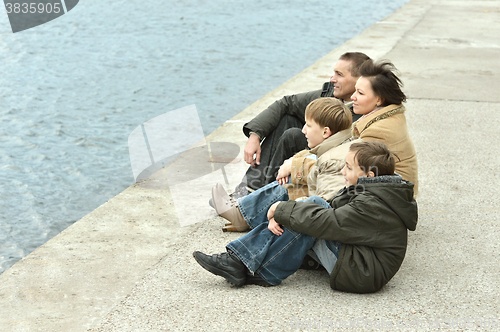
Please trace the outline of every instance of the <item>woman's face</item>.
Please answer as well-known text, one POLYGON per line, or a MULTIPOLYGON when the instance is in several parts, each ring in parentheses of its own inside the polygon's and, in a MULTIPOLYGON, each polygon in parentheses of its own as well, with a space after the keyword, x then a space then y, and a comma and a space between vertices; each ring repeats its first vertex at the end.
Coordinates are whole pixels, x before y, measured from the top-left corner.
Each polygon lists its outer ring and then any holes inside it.
POLYGON ((357 81, 355 85, 355 91, 351 98, 353 102, 353 109, 354 113, 364 115, 369 113, 374 110, 379 106, 376 105, 381 105, 381 98, 375 95, 372 89, 371 81, 366 78, 361 76, 357 81))

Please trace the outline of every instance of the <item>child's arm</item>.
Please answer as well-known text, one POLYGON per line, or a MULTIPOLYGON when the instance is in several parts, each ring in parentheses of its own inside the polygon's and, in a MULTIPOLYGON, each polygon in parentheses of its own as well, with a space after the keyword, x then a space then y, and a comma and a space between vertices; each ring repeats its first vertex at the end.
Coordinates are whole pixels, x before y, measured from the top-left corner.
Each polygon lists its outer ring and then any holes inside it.
POLYGON ((279 201, 275 203, 269 208, 269 209, 267 213, 268 221, 269 219, 268 229, 274 234, 279 236, 283 234, 283 228, 275 221, 274 216, 274 212, 276 208, 280 202, 279 201))
POLYGON ((288 183, 289 179, 289 175, 291 174, 291 166, 293 157, 284 161, 283 165, 280 168, 276 179, 279 184, 282 185, 288 183))
POLYGON ((377 236, 377 231, 372 232, 373 236, 365 237, 361 237, 360 230, 371 229, 376 230, 384 217, 380 215, 380 204, 374 204, 373 197, 365 197, 365 199, 355 199, 348 204, 335 208, 327 209, 315 203, 309 202, 303 202, 287 201, 271 206, 270 210, 274 208, 272 215, 275 221, 284 227, 321 239, 339 241, 343 243, 354 243, 362 245, 372 245, 373 238, 377 236))
MULTIPOLYGON (((291 163, 291 182, 295 184, 299 184, 306 185, 308 184, 307 179, 315 164, 316 164, 316 160, 307 157, 305 152, 304 154, 294 156, 291 163)), ((309 150, 304 150, 307 152, 309 150)))

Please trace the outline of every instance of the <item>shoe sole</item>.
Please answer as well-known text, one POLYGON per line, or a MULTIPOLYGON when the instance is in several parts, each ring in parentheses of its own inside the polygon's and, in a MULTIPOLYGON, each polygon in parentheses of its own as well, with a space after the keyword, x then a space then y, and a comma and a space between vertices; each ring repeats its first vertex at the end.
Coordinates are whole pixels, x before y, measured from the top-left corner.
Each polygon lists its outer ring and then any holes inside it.
POLYGON ((240 226, 242 227, 237 227, 232 224, 233 223, 228 223, 230 224, 226 224, 223 228, 222 226, 222 231, 225 232, 244 232, 249 230, 249 227, 246 225, 240 226))
POLYGON ((246 281, 246 276, 242 277, 243 278, 238 278, 230 274, 225 271, 212 266, 213 265, 206 264, 204 260, 200 259, 196 256, 196 252, 193 252, 193 256, 198 263, 199 264, 205 269, 210 272, 216 275, 224 277, 227 281, 234 285, 239 287, 244 285, 246 281))

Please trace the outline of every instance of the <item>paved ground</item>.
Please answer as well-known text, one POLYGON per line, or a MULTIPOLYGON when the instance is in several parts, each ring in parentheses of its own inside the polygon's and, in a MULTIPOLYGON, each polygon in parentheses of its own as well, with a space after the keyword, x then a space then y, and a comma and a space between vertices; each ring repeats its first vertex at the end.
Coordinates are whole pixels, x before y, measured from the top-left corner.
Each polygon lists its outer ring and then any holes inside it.
MULTIPOLYGON (((0 331, 237 331, 330 330, 461 330, 472 329, 497 330, 500 325, 499 290, 500 275, 499 220, 500 204, 496 185, 499 181, 500 96, 498 78, 500 74, 500 1, 412 0, 401 9, 340 47, 246 109, 206 139, 211 142, 233 142, 243 147, 245 140, 240 127, 271 102, 285 94, 315 89, 331 75, 332 67, 339 55, 347 51, 363 51, 375 59, 388 58, 400 69, 408 96, 407 117, 410 131, 418 152, 420 185, 419 204, 419 223, 416 232, 411 233, 407 257, 400 271, 379 293, 363 295, 341 293, 329 289, 327 274, 301 270, 273 289, 249 286, 238 289, 200 268, 191 256, 194 249, 216 253, 239 234, 222 233, 219 228, 225 223, 206 207, 210 185, 227 177, 231 188, 239 181, 245 167, 240 158, 213 173, 188 182, 195 193, 190 206, 178 206, 160 171, 150 179, 129 188, 78 222, 0 275, 0 331), (204 222, 191 223, 193 212, 204 222)), ((203 166, 204 162, 181 160, 177 163, 183 167, 203 166)))

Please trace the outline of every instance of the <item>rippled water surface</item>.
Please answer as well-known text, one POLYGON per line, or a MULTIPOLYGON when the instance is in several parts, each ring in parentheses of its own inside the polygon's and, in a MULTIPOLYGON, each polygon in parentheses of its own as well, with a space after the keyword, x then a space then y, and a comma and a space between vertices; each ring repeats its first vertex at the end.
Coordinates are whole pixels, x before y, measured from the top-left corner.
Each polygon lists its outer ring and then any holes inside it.
POLYGON ((49 23, 15 34, 11 32, 6 13, 0 21, 0 273, 55 235, 132 184, 133 178, 128 153, 127 139, 132 130, 142 123, 165 112, 193 104, 197 109, 206 135, 250 104, 335 48, 403 5, 407 0, 367 0, 360 4, 350 1, 237 1, 225 0, 203 1, 155 1, 119 0, 111 2, 85 0, 65 15, 49 23))

